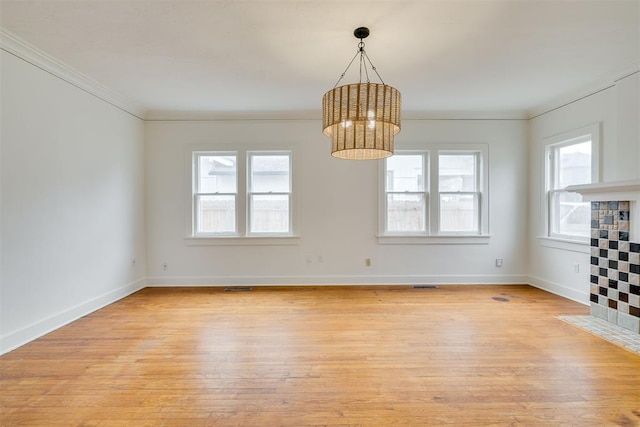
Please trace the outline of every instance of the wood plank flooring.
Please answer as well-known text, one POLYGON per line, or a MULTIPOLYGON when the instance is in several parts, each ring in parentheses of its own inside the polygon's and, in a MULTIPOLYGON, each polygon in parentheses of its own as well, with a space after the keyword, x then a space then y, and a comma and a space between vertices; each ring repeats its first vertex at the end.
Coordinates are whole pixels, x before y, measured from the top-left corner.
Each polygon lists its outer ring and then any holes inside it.
POLYGON ((515 425, 538 426, 640 426, 640 357, 562 321, 554 316, 588 314, 587 307, 528 286, 441 286, 437 289, 373 287, 259 287, 250 292, 226 292, 221 288, 148 288, 0 357, 0 426, 298 426, 313 425, 334 426, 443 425, 462 426, 515 425))

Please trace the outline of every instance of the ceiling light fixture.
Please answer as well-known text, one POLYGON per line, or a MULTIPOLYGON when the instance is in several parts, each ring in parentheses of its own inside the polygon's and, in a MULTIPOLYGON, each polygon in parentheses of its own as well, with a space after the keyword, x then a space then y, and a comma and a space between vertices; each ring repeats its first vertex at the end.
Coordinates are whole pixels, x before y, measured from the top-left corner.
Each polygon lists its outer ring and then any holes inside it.
POLYGON ((359 27, 354 32, 354 36, 360 40, 357 52, 332 89, 323 96, 323 133, 332 139, 332 156, 343 159, 365 160, 386 158, 394 154, 394 137, 400 130, 401 96, 398 90, 384 83, 377 70, 365 52, 363 39, 369 36, 370 32, 367 27, 359 27), (360 82, 337 87, 338 85, 358 56, 360 57, 360 82), (369 82, 369 68, 375 73, 382 84, 369 82), (365 76, 366 83, 361 82, 365 76))

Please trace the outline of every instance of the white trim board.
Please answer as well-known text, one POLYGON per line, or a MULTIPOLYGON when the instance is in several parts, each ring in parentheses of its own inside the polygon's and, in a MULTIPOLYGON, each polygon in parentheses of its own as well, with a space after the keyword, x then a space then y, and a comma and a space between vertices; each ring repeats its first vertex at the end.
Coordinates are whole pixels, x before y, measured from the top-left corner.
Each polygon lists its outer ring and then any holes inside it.
POLYGON ((262 286, 331 285, 410 285, 429 284, 470 285, 529 284, 525 275, 503 275, 435 276, 420 275, 404 276, 354 275, 338 276, 312 275, 308 276, 219 276, 197 277, 147 277, 147 287, 224 286, 229 285, 262 286))
POLYGON ((4 354, 58 329, 83 317, 109 305, 146 287, 146 279, 143 278, 97 297, 74 306, 48 317, 35 322, 27 326, 0 337, 0 355, 4 354))
POLYGON ((589 299, 590 295, 588 292, 584 292, 570 288, 561 284, 551 282, 541 278, 533 276, 528 276, 528 283, 529 285, 545 291, 574 301, 584 305, 589 305, 589 299))
POLYGON ((86 92, 91 95, 128 113, 143 121, 144 114, 143 109, 127 100, 124 96, 106 87, 84 74, 42 51, 7 30, 0 28, 0 49, 5 51, 58 78, 86 92))
MULTIPOLYGON (((93 79, 32 45, 7 30, 0 28, 0 49, 14 55, 51 74, 144 121, 207 121, 230 120, 303 120, 319 118, 319 111, 244 112, 240 113, 219 112, 215 113, 198 111, 194 112, 145 110, 140 106, 135 104, 122 95, 102 85, 93 79)), ((478 112, 468 111, 405 111, 405 120, 530 120, 567 105, 615 86, 617 81, 639 72, 640 64, 636 64, 620 72, 614 73, 594 83, 557 97, 553 100, 526 110, 478 112)))

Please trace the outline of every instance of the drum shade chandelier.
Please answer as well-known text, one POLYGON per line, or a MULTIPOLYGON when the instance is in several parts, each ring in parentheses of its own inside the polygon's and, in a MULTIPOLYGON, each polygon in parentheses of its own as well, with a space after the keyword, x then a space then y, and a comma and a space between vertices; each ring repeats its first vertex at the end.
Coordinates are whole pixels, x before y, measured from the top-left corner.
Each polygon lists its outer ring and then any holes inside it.
POLYGON ((367 27, 359 27, 354 32, 354 36, 360 40, 357 52, 332 89, 323 96, 323 134, 332 139, 332 156, 343 159, 368 160, 385 158, 394 154, 394 136, 400 131, 401 95, 397 89, 385 84, 377 70, 365 52, 363 39, 371 33, 367 27), (359 55, 360 82, 339 86, 338 85, 359 55), (381 83, 371 83, 369 79, 369 67, 376 75, 381 83), (363 77, 367 80, 363 84, 363 77))

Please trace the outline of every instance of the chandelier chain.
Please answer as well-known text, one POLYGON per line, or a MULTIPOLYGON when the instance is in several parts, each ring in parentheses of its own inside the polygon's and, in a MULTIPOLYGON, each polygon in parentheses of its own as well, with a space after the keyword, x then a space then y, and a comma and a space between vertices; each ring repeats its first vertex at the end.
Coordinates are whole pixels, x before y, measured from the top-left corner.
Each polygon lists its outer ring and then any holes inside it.
POLYGON ((362 83, 363 77, 363 68, 366 79, 366 83, 370 83, 370 79, 368 71, 369 67, 374 71, 380 81, 384 85, 386 85, 377 70, 368 56, 364 48, 366 44, 361 40, 358 44, 358 49, 356 53, 343 72, 335 84, 334 89, 338 86, 352 65, 358 55, 360 55, 359 79, 359 83, 362 83), (366 65, 368 61, 369 66, 366 65))
POLYGON ((364 57, 366 58, 370 65, 372 70, 373 70, 383 85, 386 85, 383 80, 379 73, 378 73, 377 69, 372 63, 365 51, 364 53, 364 57))
POLYGON ((334 90, 337 87, 341 80, 342 80, 354 61, 360 52, 359 50, 354 56, 347 66, 343 73, 342 73, 334 86, 334 90))

